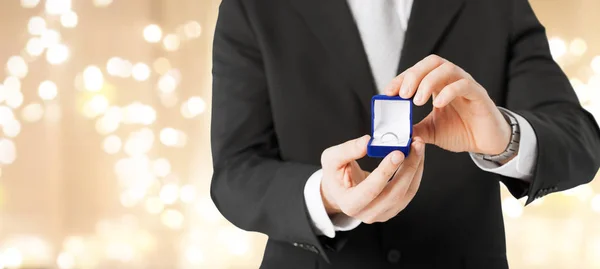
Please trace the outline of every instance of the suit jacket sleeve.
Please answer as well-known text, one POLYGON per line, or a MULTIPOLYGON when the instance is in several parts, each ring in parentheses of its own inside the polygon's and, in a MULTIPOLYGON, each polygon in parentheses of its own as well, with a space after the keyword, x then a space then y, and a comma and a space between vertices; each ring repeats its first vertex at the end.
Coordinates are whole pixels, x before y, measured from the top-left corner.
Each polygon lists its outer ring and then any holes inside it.
POLYGON ((590 181, 594 178, 600 164, 600 131, 597 124, 591 115, 581 107, 569 81, 558 65, 554 61, 551 55, 544 27, 540 24, 527 0, 512 0, 510 24, 511 22, 510 51, 506 104, 507 108, 523 116, 533 127, 538 143, 537 161, 531 184, 504 177, 502 181, 506 184, 512 194, 518 198, 528 195, 527 204, 540 197, 552 192, 565 190, 590 181))
POLYGON ((214 172, 211 184, 211 196, 216 206, 226 219, 241 229, 260 232, 268 235, 270 239, 288 242, 293 246, 324 255, 323 247, 313 229, 306 209, 303 192, 306 181, 315 171, 320 170, 319 166, 281 160, 271 110, 266 76, 261 59, 261 53, 243 5, 243 1, 235 0, 224 0, 221 4, 214 37, 213 58, 213 83, 211 137, 214 172))

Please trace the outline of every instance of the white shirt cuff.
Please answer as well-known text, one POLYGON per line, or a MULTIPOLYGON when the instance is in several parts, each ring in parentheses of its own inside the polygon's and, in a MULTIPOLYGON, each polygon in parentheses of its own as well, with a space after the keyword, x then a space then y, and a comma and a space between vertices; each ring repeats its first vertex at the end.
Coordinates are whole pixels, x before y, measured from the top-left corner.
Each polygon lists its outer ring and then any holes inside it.
POLYGON ((317 234, 326 236, 330 238, 335 238, 335 231, 348 231, 353 229, 360 225, 361 221, 345 215, 343 214, 337 214, 330 219, 325 209, 322 199, 320 189, 322 177, 322 170, 320 169, 311 175, 307 181, 304 190, 305 201, 310 218, 314 228, 315 228, 317 234))
POLYGON ((537 139, 534 130, 528 121, 521 116, 511 111, 504 109, 500 109, 504 113, 509 113, 516 118, 520 129, 520 138, 518 154, 511 160, 504 165, 500 165, 494 162, 480 159, 471 153, 470 155, 475 164, 482 170, 498 174, 505 176, 519 179, 530 182, 531 178, 533 175, 537 160, 537 139))

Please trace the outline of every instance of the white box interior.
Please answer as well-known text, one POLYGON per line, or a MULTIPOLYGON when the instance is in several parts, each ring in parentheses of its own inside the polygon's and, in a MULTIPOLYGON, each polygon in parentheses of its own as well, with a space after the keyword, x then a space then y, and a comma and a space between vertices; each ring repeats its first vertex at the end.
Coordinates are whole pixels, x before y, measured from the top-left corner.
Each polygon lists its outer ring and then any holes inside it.
POLYGON ((373 140, 371 145, 376 146, 407 146, 410 136, 411 127, 410 116, 410 107, 411 105, 409 100, 374 100, 374 121, 373 140), (388 133, 393 133, 396 137, 390 134, 388 133))

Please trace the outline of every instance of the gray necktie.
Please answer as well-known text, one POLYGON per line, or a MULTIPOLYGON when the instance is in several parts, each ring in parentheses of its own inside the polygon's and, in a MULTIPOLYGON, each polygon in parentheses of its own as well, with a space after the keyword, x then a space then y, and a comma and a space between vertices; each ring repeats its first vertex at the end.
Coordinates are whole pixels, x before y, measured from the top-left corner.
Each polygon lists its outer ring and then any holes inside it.
POLYGON ((396 4, 396 0, 368 0, 366 5, 361 5, 362 11, 357 15, 361 18, 356 18, 358 22, 358 27, 378 91, 381 93, 386 85, 395 77, 400 58, 402 43, 404 39, 404 33, 397 11, 396 4))

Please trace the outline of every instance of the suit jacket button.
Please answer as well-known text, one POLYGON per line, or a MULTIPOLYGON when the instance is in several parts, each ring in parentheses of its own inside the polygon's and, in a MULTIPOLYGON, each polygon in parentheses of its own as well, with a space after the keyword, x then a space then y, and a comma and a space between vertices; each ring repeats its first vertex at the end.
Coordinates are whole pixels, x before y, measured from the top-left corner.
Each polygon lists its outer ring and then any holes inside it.
POLYGON ((294 242, 293 245, 293 246, 298 247, 298 243, 294 242))
POLYGON ((395 249, 390 249, 392 250, 389 250, 387 257, 388 262, 393 263, 397 263, 400 261, 401 255, 400 251, 399 251, 395 249))

